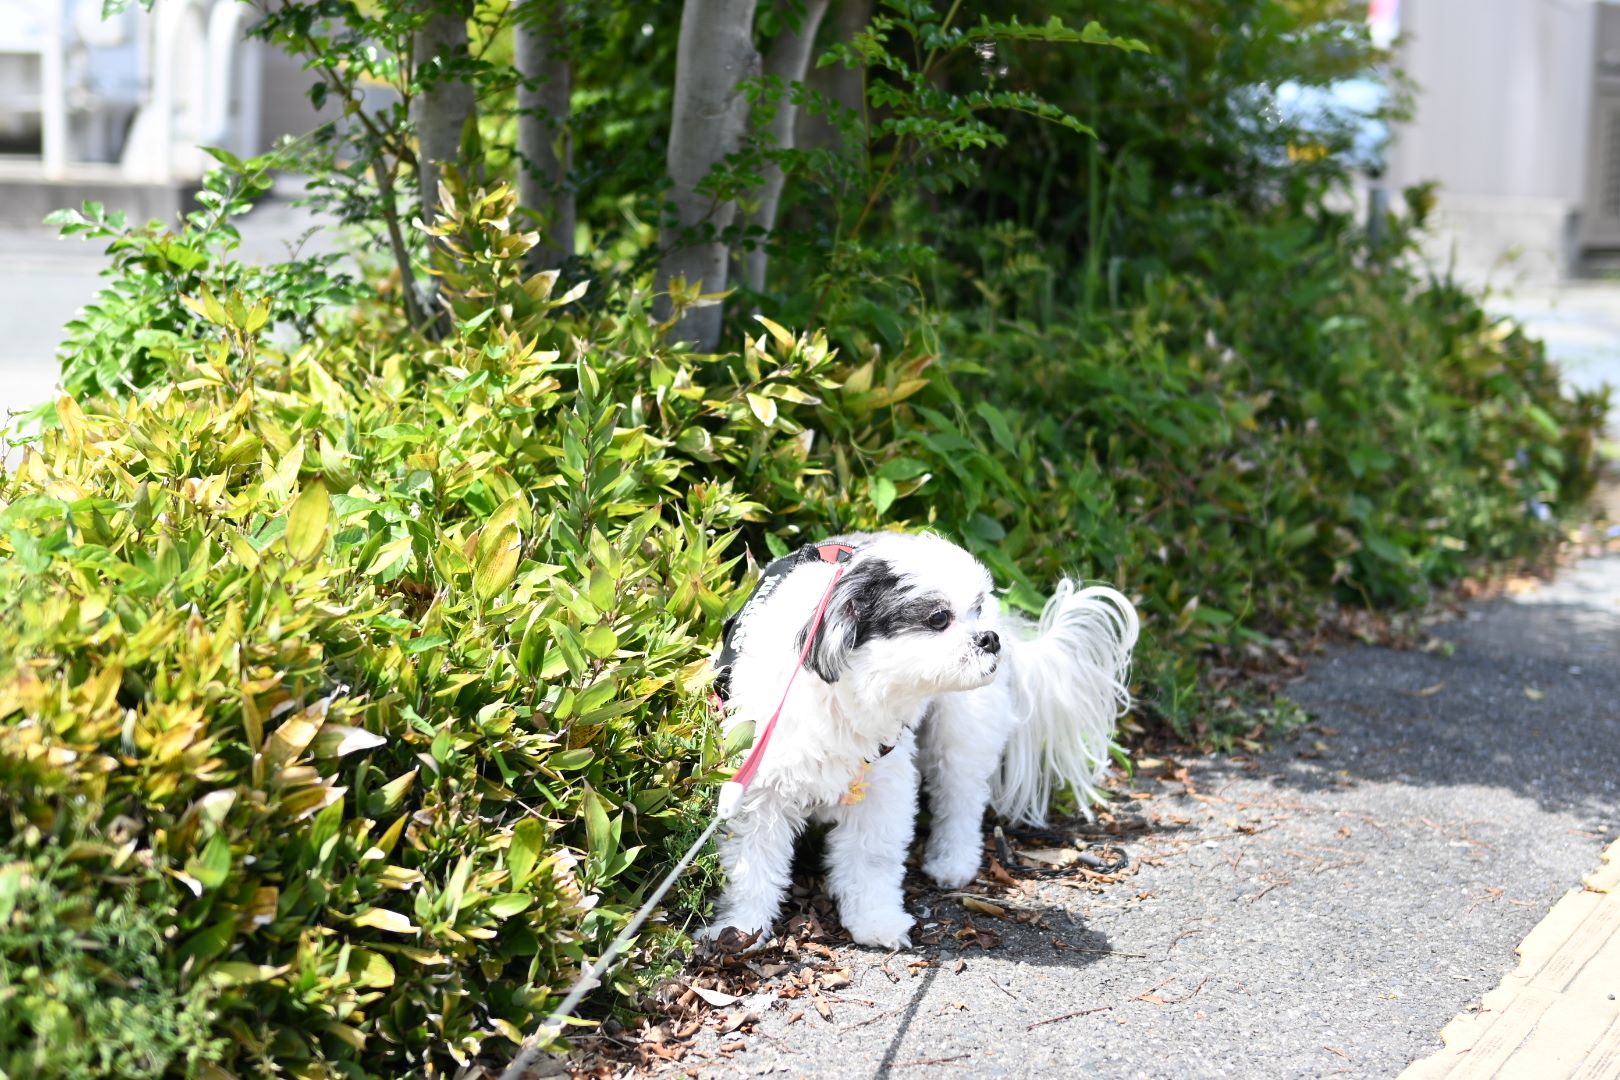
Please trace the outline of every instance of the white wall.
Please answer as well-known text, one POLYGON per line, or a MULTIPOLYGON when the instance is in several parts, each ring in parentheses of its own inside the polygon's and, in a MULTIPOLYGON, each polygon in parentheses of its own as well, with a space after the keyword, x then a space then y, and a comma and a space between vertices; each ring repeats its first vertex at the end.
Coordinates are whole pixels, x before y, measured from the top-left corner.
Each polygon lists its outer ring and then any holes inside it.
POLYGON ((1390 181, 1399 187, 1435 179, 1454 194, 1555 199, 1575 205, 1583 194, 1594 59, 1595 0, 1403 0, 1401 7, 1402 65, 1419 86, 1415 121, 1398 129, 1391 155, 1390 181))
POLYGON ((1394 129, 1385 183, 1396 189, 1432 180, 1440 184, 1434 234, 1424 246, 1433 261, 1450 265, 1464 280, 1510 286, 1551 283, 1571 273, 1576 219, 1585 195, 1596 45, 1597 0, 1401 0, 1399 62, 1416 86, 1415 119, 1394 129))

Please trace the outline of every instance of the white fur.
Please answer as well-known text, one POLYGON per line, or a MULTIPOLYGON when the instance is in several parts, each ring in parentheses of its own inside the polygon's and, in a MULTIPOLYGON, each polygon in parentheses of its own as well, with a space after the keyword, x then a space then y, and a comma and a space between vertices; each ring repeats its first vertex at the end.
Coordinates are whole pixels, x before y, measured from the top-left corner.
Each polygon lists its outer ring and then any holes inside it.
MULTIPOLYGON (((979 871, 982 818, 987 804, 1014 820, 1042 823, 1054 786, 1072 785, 1088 803, 1106 766, 1116 717, 1128 706, 1127 671, 1139 624, 1129 600, 1112 589, 1061 583, 1038 625, 999 611, 986 569, 964 550, 932 534, 872 534, 848 538, 857 548, 831 598, 812 660, 796 677, 757 775, 741 797, 720 852, 729 879, 710 933, 726 927, 768 932, 789 884, 794 841, 810 821, 828 822, 827 881, 846 929, 857 942, 888 948, 906 947, 912 920, 903 907, 904 863, 913 836, 919 779, 927 783, 934 817, 923 869, 943 887, 958 888, 979 871), (883 599, 902 596, 949 607, 951 622, 943 632, 911 627, 888 636, 860 636, 883 599), (894 569, 900 579, 873 602, 881 565, 894 569), (864 770, 864 798, 844 799, 864 770), (985 630, 999 636, 999 654, 985 649, 985 630)), ((832 564, 808 563, 795 567, 751 614, 732 672, 727 728, 749 720, 762 732, 798 663, 805 630, 835 571, 832 564)))

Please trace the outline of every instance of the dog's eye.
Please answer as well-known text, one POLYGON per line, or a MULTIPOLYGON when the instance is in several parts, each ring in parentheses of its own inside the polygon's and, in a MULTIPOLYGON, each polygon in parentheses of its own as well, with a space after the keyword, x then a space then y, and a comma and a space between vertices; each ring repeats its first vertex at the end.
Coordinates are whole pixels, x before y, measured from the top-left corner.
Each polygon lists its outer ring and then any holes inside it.
POLYGON ((951 613, 945 609, 941 609, 930 615, 924 623, 933 631, 943 631, 949 626, 952 620, 951 613))

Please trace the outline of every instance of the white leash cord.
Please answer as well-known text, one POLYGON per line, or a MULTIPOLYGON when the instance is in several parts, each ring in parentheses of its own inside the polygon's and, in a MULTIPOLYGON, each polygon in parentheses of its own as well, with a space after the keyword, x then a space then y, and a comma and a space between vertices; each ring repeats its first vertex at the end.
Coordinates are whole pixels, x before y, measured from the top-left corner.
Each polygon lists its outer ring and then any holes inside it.
POLYGON ((630 938, 634 936, 674 882, 686 868, 724 819, 725 814, 717 814, 651 895, 600 956, 580 977, 551 1016, 524 1041, 518 1054, 501 1075, 500 1080, 518 1080, 544 1048, 561 1035, 567 1018, 587 993, 597 985, 601 975, 630 938))
POLYGON ((796 676, 803 667, 825 614, 834 589, 844 573, 843 562, 854 549, 842 545, 825 545, 819 550, 822 561, 835 564, 835 569, 806 632, 798 663, 789 677, 778 706, 756 739, 748 757, 732 778, 721 786, 716 816, 655 891, 614 939, 601 957, 585 971, 552 1015, 524 1041, 517 1056, 502 1074, 500 1080, 520 1080, 522 1074, 546 1045, 560 1036, 567 1018, 589 990, 595 987, 602 972, 637 930, 722 821, 730 818, 737 808, 746 788, 757 772, 776 723, 784 708, 796 676))

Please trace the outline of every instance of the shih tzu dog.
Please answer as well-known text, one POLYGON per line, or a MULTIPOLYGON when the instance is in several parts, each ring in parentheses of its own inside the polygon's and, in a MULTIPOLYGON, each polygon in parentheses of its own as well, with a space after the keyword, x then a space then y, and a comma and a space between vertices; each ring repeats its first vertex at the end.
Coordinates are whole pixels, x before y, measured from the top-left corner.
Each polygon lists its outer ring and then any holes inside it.
POLYGON ((788 887, 795 839, 810 821, 828 823, 827 882, 845 928, 858 943, 888 948, 908 947, 912 919, 903 906, 902 879, 916 819, 919 782, 928 786, 933 819, 923 869, 941 887, 958 888, 973 880, 981 865, 981 824, 987 804, 1009 819, 1041 825, 1055 787, 1071 785, 1088 808, 1107 762, 1116 720, 1128 706, 1128 667, 1140 624, 1132 604, 1116 589, 1060 583, 1037 625, 999 608, 988 571, 965 550, 933 534, 879 533, 840 537, 774 561, 741 614, 729 624, 714 667, 727 729, 752 721, 757 739, 768 718, 780 708, 774 735, 730 814, 720 856, 728 879, 709 936, 729 927, 767 934, 788 887))

